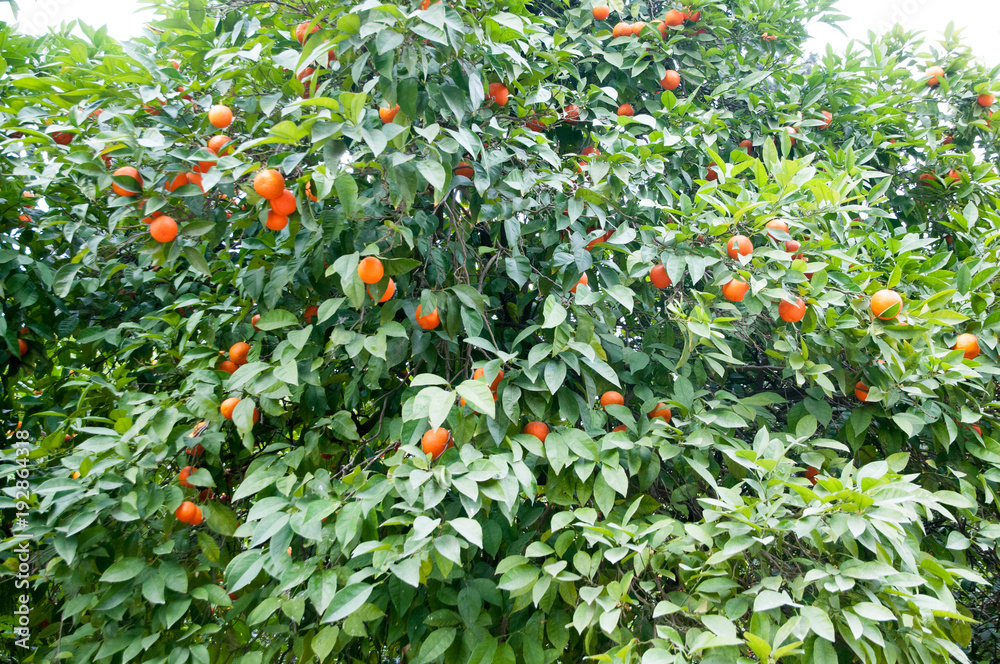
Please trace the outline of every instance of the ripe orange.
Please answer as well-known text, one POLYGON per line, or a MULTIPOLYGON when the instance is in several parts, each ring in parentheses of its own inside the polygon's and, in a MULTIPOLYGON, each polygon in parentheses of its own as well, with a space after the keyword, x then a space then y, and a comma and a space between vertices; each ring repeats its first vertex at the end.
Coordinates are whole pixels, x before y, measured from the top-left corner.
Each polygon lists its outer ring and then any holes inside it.
POLYGON ((824 129, 828 128, 831 124, 833 119, 832 112, 825 110, 821 111, 821 113, 825 121, 823 124, 819 125, 819 129, 824 129))
POLYGON ((870 308, 873 314, 883 320, 887 320, 895 318, 901 311, 902 305, 902 299, 900 295, 891 289, 882 289, 874 294, 871 299, 870 308))
POLYGON ((789 127, 785 127, 784 130, 789 133, 790 146, 794 146, 796 142, 794 135, 798 133, 798 129, 793 126, 789 127))
POLYGON ((175 239, 178 233, 178 227, 176 222, 173 218, 164 215, 157 218, 152 221, 149 226, 150 234, 155 241, 162 243, 170 242, 175 239))
POLYGON ((538 421, 531 421, 523 428, 522 433, 534 436, 544 443, 547 436, 550 430, 548 426, 544 422, 538 421))
POLYGON ((655 287, 659 289, 663 289, 669 287, 672 282, 666 270, 664 265, 660 264, 653 267, 650 272, 650 280, 655 287))
POLYGON ((74 134, 67 132, 56 132, 51 135, 53 139, 57 144, 65 146, 71 143, 74 137, 74 134))
POLYGON ((421 305, 418 305, 415 314, 418 326, 426 330, 431 330, 436 328, 440 323, 440 316, 437 308, 428 314, 424 315, 421 315, 421 305))
POLYGON ((383 124, 387 124, 392 123, 400 108, 397 103, 393 108, 388 108, 380 107, 378 110, 379 116, 383 124))
POLYGON ((955 345, 951 347, 954 350, 963 350, 965 359, 973 359, 980 354, 980 349, 976 335, 968 333, 965 333, 958 336, 955 345))
POLYGON ((318 312, 318 305, 310 305, 305 309, 304 314, 304 319, 307 324, 311 322, 312 318, 316 316, 318 312))
POLYGON ((855 390, 855 395, 858 400, 862 401, 866 401, 869 394, 869 387, 864 384, 864 383, 860 381, 856 383, 855 390))
POLYGON ((779 303, 778 309, 780 318, 787 322, 798 322, 802 320, 806 312, 806 306, 804 302, 801 298, 797 298, 797 302, 793 303, 783 300, 779 303))
POLYGON ((454 170, 454 174, 457 175, 463 176, 471 180, 474 176, 474 170, 470 164, 465 161, 461 161, 458 165, 454 170))
POLYGON ((639 21, 632 25, 631 30, 631 36, 639 36, 646 25, 643 21, 639 21))
POLYGON ((663 402, 659 402, 648 414, 649 419, 654 419, 661 416, 666 422, 669 422, 671 418, 671 409, 667 407, 663 402))
POLYGON ((177 520, 183 523, 191 523, 198 514, 198 508, 192 501, 183 501, 179 507, 175 511, 175 516, 177 520))
POLYGON ((270 203, 271 208, 276 214, 288 216, 296 211, 296 200, 294 194, 287 189, 284 189, 281 195, 271 200, 270 203))
MULTIPOLYGON (((787 234, 790 231, 787 223, 778 219, 772 219, 765 224, 765 227, 769 229, 781 231, 787 234)), ((767 234, 772 240, 776 240, 775 236, 769 232, 767 234)))
POLYGON ((295 32, 295 38, 300 44, 304 45, 307 40, 309 35, 319 31, 319 26, 315 25, 309 30, 309 21, 303 22, 297 25, 295 32))
POLYGON ((265 224, 268 229, 276 231, 280 231, 286 227, 288 223, 288 217, 285 215, 279 214, 273 210, 268 212, 267 218, 265 224))
POLYGON ((606 5, 600 5, 593 7, 592 12, 594 19, 601 21, 606 20, 610 14, 610 8, 606 5))
POLYGON ((247 363, 248 354, 251 348, 249 344, 245 342, 237 342, 231 346, 228 352, 229 359, 238 366, 241 366, 247 363))
POLYGON ((614 38, 627 36, 631 36, 631 26, 629 23, 622 21, 615 25, 613 29, 612 34, 614 38))
POLYGON ((364 284, 374 284, 380 282, 384 275, 384 269, 381 261, 377 257, 369 256, 363 259, 359 262, 357 270, 359 277, 364 284))
POLYGON ((718 165, 714 162, 710 162, 708 170, 706 176, 706 181, 715 181, 718 179, 718 175, 715 170, 710 167, 718 165))
POLYGON ((579 119, 579 109, 575 104, 570 104, 565 107, 562 117, 566 122, 567 124, 576 125, 579 119))
MULTIPOLYGON (((499 384, 504 377, 504 373, 502 369, 500 369, 494 381, 490 385, 491 391, 496 391, 499 384)), ((473 379, 478 379, 484 377, 485 373, 483 368, 477 368, 474 372, 473 379)))
POLYGON ((238 369, 238 365, 230 360, 225 360, 220 363, 217 369, 232 374, 238 369))
POLYGON ((169 180, 165 183, 164 187, 168 192, 172 192, 181 187, 189 183, 189 181, 186 173, 179 173, 173 180, 169 180))
POLYGON ((742 302, 749 289, 749 285, 745 282, 739 279, 733 279, 722 286, 722 293, 724 298, 732 302, 742 302))
POLYGON ((992 94, 979 94, 977 98, 977 104, 984 108, 989 107, 995 103, 995 96, 992 94))
POLYGON ((931 173, 924 173, 919 176, 918 180, 921 186, 933 186, 933 183, 937 180, 937 176, 931 173))
MULTIPOLYGON (((784 245, 786 253, 794 253, 798 251, 801 247, 801 243, 795 240, 790 239, 785 241, 784 245)), ((797 256, 793 256, 793 259, 798 258, 805 258, 801 254, 797 256)))
MULTIPOLYGON (((386 289, 382 296, 378 301, 380 304, 386 302, 393 297, 396 288, 393 280, 390 278, 386 287, 386 289)), ((375 299, 372 295, 370 290, 366 286, 366 290, 371 298, 375 299)))
POLYGON ((743 235, 735 235, 727 242, 727 252, 730 257, 735 260, 741 255, 747 255, 751 254, 753 250, 753 246, 749 238, 743 235))
POLYGON ((194 514, 189 521, 189 524, 195 526, 200 525, 203 521, 203 514, 200 508, 196 505, 194 514))
POLYGON ((422 449, 425 454, 430 454, 435 461, 449 447, 450 433, 447 429, 440 427, 438 428, 429 430, 423 434, 421 441, 422 445, 422 449))
POLYGON ((130 197, 136 195, 141 191, 143 183, 141 176, 136 168, 129 166, 118 168, 113 174, 115 176, 130 176, 136 180, 138 191, 130 191, 112 182, 112 188, 114 192, 120 196, 130 197))
MULTIPOLYGON (((193 171, 197 173, 206 173, 213 167, 217 164, 217 161, 214 160, 210 161, 199 161, 197 166, 193 168, 193 171)), ((209 147, 204 148, 213 154, 217 154, 217 152, 209 147)))
POLYGON ((186 466, 179 472, 178 479, 179 484, 183 487, 188 488, 194 486, 187 482, 187 479, 194 470, 191 466, 186 466))
POLYGON ((227 128, 232 122, 233 118, 233 114, 230 108, 224 105, 215 105, 210 108, 208 115, 209 120, 212 125, 218 128, 227 128))
POLYGON ((310 200, 314 202, 318 202, 318 197, 313 194, 311 186, 311 181, 306 183, 305 187, 305 191, 306 195, 310 200))
POLYGON ((748 154, 752 152, 753 146, 753 142, 749 139, 745 139, 739 143, 739 147, 746 149, 748 154))
POLYGON ((285 189, 285 180, 282 174, 273 169, 267 169, 259 171, 254 180, 254 191, 263 198, 268 200, 272 200, 281 196, 285 189))
POLYGON ((618 425, 612 429, 612 432, 620 432, 628 430, 626 425, 618 425))
POLYGON ((947 172, 945 179, 947 184, 951 184, 951 183, 956 181, 961 180, 961 174, 957 169, 952 169, 947 172))
POLYGON ((663 22, 668 26, 674 27, 682 24, 685 18, 684 13, 676 9, 672 9, 667 11, 664 17, 663 22))
POLYGON ((571 293, 576 293, 578 285, 589 285, 589 280, 588 276, 585 271, 581 276, 576 285, 573 286, 570 290, 571 293))
POLYGON ((617 114, 619 116, 623 116, 630 117, 634 115, 634 111, 633 107, 629 104, 623 104, 618 107, 617 114))
POLYGON ((231 140, 227 135, 216 135, 209 140, 207 146, 210 150, 217 154, 221 154, 222 150, 226 144, 228 144, 231 140))
POLYGON ((491 100, 500 106, 504 106, 508 103, 509 93, 507 88, 504 84, 497 82, 493 83, 490 83, 488 87, 487 100, 491 100))
POLYGON ((680 85, 680 76, 678 72, 674 70, 667 70, 660 81, 660 85, 666 90, 674 90, 680 85))
POLYGON ((939 66, 932 66, 925 72, 925 76, 930 78, 925 82, 929 87, 934 87, 938 85, 939 81, 938 77, 946 75, 944 69, 939 66))
POLYGON ((257 325, 258 321, 260 320, 261 316, 260 314, 256 314, 251 318, 251 323, 255 330, 261 331, 260 330, 260 329, 257 325))
POLYGON ((189 183, 197 185, 201 189, 204 195, 204 188, 202 184, 203 179, 201 175, 197 173, 191 172, 185 173, 185 175, 189 183))
POLYGON ((18 339, 19 353, 20 357, 24 357, 27 353, 29 349, 28 344, 22 339, 18 339))
POLYGON ((220 406, 220 412, 225 419, 232 420, 233 411, 241 400, 241 399, 234 397, 230 397, 223 401, 220 406))
POLYGON ((600 405, 605 408, 609 405, 624 405, 625 401, 623 395, 616 391, 606 391, 600 398, 600 405))
POLYGON ((816 477, 819 473, 818 469, 812 466, 809 466, 804 476, 815 486, 817 483, 816 477))

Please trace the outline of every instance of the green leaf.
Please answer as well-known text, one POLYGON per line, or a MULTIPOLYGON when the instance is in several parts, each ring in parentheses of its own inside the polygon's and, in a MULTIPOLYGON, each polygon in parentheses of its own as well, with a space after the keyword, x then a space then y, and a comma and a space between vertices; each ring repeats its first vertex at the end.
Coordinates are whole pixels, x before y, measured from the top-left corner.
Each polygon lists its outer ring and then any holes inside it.
POLYGON ((464 398, 475 411, 486 415, 492 418, 495 417, 495 403, 492 392, 487 384, 481 380, 470 379, 464 381, 457 386, 456 390, 460 397, 464 398))
POLYGON ((321 622, 335 622, 349 616, 356 611, 365 603, 372 592, 373 588, 372 584, 356 583, 347 586, 337 592, 321 622))
POLYGON ((262 314, 256 325, 259 330, 268 331, 296 325, 300 324, 300 320, 291 313, 280 309, 276 309, 262 314))
POLYGON ((115 562, 107 568, 100 578, 101 583, 116 583, 130 580, 134 578, 144 571, 147 566, 146 561, 141 558, 130 557, 132 558, 123 558, 115 562))

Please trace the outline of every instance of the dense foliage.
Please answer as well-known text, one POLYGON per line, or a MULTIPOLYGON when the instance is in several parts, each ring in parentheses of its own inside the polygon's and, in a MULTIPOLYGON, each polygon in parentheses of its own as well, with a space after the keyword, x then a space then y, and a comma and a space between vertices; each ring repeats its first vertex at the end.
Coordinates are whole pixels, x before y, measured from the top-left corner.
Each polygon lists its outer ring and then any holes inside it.
MULTIPOLYGON (((6 520, 3 575, 16 575, 20 542, 30 540, 31 654, 6 641, 21 662, 199 663, 378 662, 495 664, 733 662, 996 662, 1000 462, 995 396, 1000 178, 991 92, 994 78, 953 35, 933 46, 899 30, 821 57, 801 52, 809 21, 838 21, 830 0, 716 0, 685 6, 613 3, 605 21, 594 4, 476 0, 415 4, 162 0, 160 17, 138 40, 120 44, 87 27, 32 39, 0 23, 0 376, 9 447, 2 460, 5 517, 27 506, 25 521, 6 520)), ((4 582, 4 614, 21 592, 4 582)))

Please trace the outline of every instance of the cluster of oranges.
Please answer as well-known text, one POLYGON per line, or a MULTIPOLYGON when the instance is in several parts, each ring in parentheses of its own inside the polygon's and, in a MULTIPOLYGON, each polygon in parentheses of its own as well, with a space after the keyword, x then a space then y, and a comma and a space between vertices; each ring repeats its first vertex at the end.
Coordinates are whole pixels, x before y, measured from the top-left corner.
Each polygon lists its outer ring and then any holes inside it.
MULTIPOLYGON (((247 363, 248 354, 250 350, 250 344, 241 341, 236 343, 231 346, 228 352, 228 358, 219 364, 218 369, 230 374, 233 374, 241 366, 247 363)), ((259 320, 259 316, 256 316, 257 320, 259 320)))
MULTIPOLYGON (((794 302, 783 300, 779 303, 778 310, 780 318, 787 322, 799 322, 804 318, 806 311, 806 306, 802 298, 798 297, 794 302)), ((729 239, 726 246, 727 253, 730 258, 738 261, 743 256, 748 256, 752 254, 754 248, 750 238, 741 234, 737 234, 729 239)), ((735 277, 722 286, 722 294, 724 298, 732 302, 742 302, 749 289, 749 283, 735 277)), ((774 241, 779 241, 770 231, 788 234, 789 228, 786 222, 778 219, 771 219, 764 226, 769 230, 766 235, 774 241)), ((805 257, 801 254, 796 253, 802 246, 797 240, 790 239, 784 241, 785 251, 793 254, 793 258, 800 259, 805 257)))
MULTIPOLYGON (((685 23, 697 23, 700 18, 700 11, 689 13, 685 11, 676 9, 670 9, 665 14, 663 19, 657 26, 662 39, 666 40, 669 34, 670 28, 681 26, 685 23)), ((645 22, 639 21, 633 24, 622 21, 613 26, 612 34, 614 38, 622 37, 639 36, 646 26, 645 22)), ((610 15, 610 8, 606 5, 597 5, 592 10, 592 14, 595 20, 602 21, 607 20, 610 15)), ((703 33, 701 29, 697 34, 703 33)))
MULTIPOLYGON (((600 405, 605 409, 611 405, 625 406, 625 398, 620 392, 614 391, 605 391, 600 398, 600 405)), ((647 414, 650 419, 663 418, 664 421, 669 423, 672 416, 671 409, 662 402, 658 402, 656 406, 647 414)), ((615 431, 624 431, 627 427, 624 425, 619 425, 612 430, 615 431)))

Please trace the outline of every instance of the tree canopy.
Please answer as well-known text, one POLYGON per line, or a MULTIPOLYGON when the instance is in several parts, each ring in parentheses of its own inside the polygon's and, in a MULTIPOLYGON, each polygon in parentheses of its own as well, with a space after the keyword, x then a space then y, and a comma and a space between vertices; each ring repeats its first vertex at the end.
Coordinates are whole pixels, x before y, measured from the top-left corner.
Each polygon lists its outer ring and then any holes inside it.
POLYGON ((939 44, 898 28, 838 52, 804 53, 809 23, 841 21, 833 0, 697 0, 691 4, 465 0, 423 3, 157 0, 158 16, 137 39, 122 44, 83 24, 31 38, 0 22, 0 406, 8 423, 3 471, 5 523, 3 613, 30 594, 30 651, 15 647, 17 616, 7 616, 6 642, 22 662, 534 664, 595 660, 612 664, 996 662, 1000 460, 995 396, 1000 182, 993 93, 998 71, 977 62, 950 27, 939 44), (28 590, 13 589, 24 541, 31 549, 28 590))

